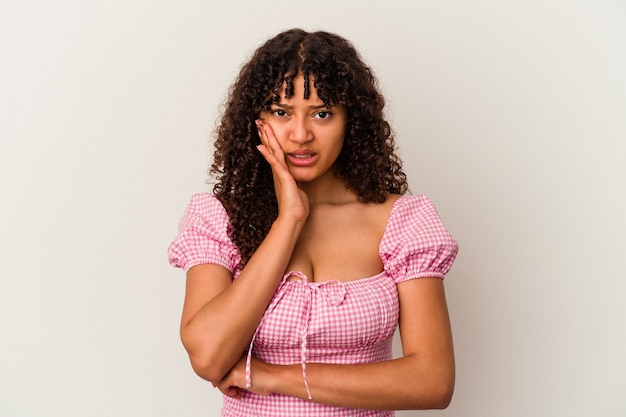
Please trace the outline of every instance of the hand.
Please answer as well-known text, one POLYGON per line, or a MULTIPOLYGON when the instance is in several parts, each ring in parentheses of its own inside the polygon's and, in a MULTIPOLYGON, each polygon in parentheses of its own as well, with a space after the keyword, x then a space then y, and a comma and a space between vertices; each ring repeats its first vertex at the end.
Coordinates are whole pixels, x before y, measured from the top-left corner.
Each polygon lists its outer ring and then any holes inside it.
POLYGON ((251 361, 251 386, 246 388, 246 377, 245 373, 246 363, 246 355, 244 355, 237 363, 224 377, 221 381, 213 385, 217 388, 225 395, 234 398, 240 399, 242 395, 240 391, 245 390, 261 395, 268 395, 273 393, 269 386, 270 365, 252 356, 251 361))
POLYGON ((272 168, 275 191, 278 203, 279 215, 288 215, 303 223, 309 215, 309 203, 308 198, 305 192, 301 190, 290 172, 285 159, 285 154, 276 137, 270 125, 260 119, 256 121, 259 134, 262 144, 257 147, 260 152, 272 168))

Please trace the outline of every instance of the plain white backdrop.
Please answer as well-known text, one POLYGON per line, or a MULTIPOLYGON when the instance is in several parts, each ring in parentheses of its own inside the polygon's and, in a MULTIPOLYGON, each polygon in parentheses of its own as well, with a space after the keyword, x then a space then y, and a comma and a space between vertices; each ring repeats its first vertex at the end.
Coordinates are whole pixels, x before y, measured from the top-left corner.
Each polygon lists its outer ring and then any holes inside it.
POLYGON ((4 417, 185 417, 218 416, 221 400, 218 392, 192 372, 177 334, 184 287, 184 274, 168 265, 165 253, 190 194, 210 190, 206 182, 211 153, 210 140, 218 109, 243 60, 265 39, 288 27, 335 31, 351 39, 378 76, 413 192, 430 195, 462 249, 446 282, 455 338, 458 374, 455 398, 447 411, 399 412, 398 416, 484 417, 626 416, 626 215, 626 7, 622 1, 583 0, 475 1, 340 1, 292 2, 133 0, 0 0, 0 415, 4 417))

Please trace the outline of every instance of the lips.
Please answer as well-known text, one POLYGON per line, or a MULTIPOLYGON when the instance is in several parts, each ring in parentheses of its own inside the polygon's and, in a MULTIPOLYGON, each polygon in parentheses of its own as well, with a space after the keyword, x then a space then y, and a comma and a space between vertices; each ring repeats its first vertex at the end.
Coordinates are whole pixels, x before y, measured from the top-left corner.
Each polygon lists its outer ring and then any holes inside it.
POLYGON ((316 153, 312 151, 307 149, 301 150, 295 150, 291 152, 287 153, 287 159, 292 165, 300 167, 305 167, 313 165, 317 161, 318 157, 316 153))

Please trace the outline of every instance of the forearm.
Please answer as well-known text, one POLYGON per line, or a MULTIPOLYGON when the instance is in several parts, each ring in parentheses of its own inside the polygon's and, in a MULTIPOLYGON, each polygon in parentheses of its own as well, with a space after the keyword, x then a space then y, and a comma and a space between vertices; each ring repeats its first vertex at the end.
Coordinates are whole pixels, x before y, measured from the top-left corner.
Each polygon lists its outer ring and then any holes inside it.
MULTIPOLYGON (((445 408, 450 402, 454 384, 454 358, 421 358, 417 356, 408 356, 401 358, 377 363, 353 365, 315 364, 307 364, 307 378, 313 402, 336 406, 369 409, 422 409, 445 408)), ((267 368, 273 392, 294 396, 304 399, 308 398, 304 383, 300 365, 277 366, 271 364, 267 368)))
MULTIPOLYGON (((455 377, 455 364, 452 337, 442 281, 438 279, 415 279, 398 284, 400 308, 399 327, 404 355, 402 358, 375 363, 348 365, 307 364, 307 378, 313 401, 326 404, 356 408, 377 409, 426 409, 447 407, 452 397, 455 377)), ((307 399, 302 380, 302 373, 298 366, 273 369, 270 374, 278 392, 307 399), (287 378, 292 382, 288 384, 281 383, 287 378), (282 371, 286 374, 277 377, 282 371)))
POLYGON ((181 324, 181 337, 190 357, 194 370, 203 378, 213 381, 219 380, 235 364, 249 344, 250 340, 277 288, 284 273, 300 231, 301 226, 300 222, 277 219, 271 228, 266 238, 249 261, 237 279, 200 308, 187 322, 181 324))

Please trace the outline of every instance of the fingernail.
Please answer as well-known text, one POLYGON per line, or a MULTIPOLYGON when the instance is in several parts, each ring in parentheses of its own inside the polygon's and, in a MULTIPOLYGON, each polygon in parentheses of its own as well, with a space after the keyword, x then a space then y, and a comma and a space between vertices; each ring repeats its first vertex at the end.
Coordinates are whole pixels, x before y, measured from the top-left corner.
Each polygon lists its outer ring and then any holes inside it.
POLYGON ((262 125, 262 120, 260 119, 256 119, 255 122, 256 126, 258 127, 262 125))

